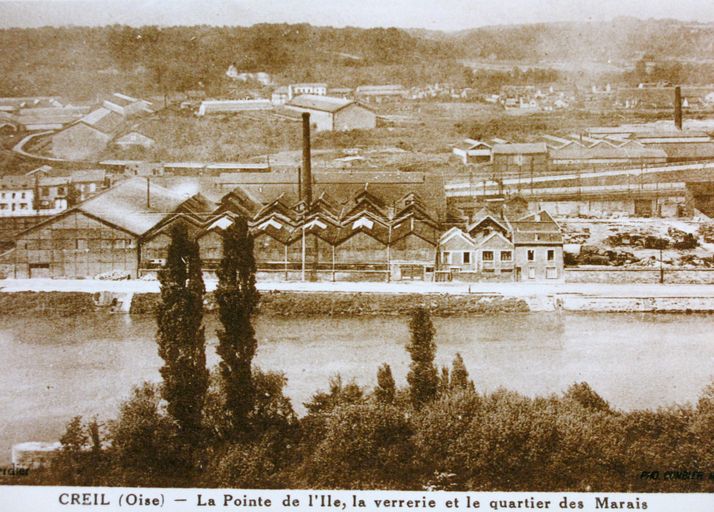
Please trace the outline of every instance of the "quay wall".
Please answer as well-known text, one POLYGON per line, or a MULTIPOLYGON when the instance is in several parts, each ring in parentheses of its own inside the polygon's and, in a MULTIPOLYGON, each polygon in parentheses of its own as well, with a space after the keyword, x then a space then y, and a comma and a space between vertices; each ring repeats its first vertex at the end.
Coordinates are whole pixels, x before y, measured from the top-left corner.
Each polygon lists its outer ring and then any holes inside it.
MULTIPOLYGON (((496 293, 466 293, 462 294, 432 293, 424 294, 410 293, 262 291, 257 313, 275 316, 311 316, 328 315, 333 316, 406 315, 416 306, 426 306, 436 316, 445 316, 552 311, 581 312, 628 312, 714 313, 714 296, 622 296, 568 292, 519 296, 509 296, 496 293)), ((79 292, 1 292, 0 297, 0 312, 13 315, 54 314, 69 316, 101 311, 139 315, 153 315, 159 300, 159 293, 137 293, 133 294, 106 292, 97 293, 79 292)), ((207 293, 204 305, 207 311, 215 310, 215 300, 212 293, 207 293)))
MULTIPOLYGON (((566 283, 638 284, 644 284, 659 283, 660 277, 660 268, 632 268, 590 267, 569 267, 564 269, 564 278, 566 283)), ((714 284, 714 268, 708 269, 664 269, 664 284, 714 284)))

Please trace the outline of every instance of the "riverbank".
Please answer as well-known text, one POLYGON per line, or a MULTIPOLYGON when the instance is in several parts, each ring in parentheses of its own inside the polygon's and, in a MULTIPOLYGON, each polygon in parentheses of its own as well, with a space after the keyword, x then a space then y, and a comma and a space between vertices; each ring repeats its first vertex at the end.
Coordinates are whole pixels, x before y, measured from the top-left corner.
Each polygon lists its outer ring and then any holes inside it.
MULTIPOLYGON (((714 286, 698 284, 641 284, 561 283, 545 284, 501 283, 427 283, 413 282, 385 283, 266 282, 257 284, 261 294, 260 313, 285 316, 304 315, 401 315, 418 305, 428 306, 436 316, 443 316, 509 312, 561 311, 596 312, 714 312, 714 286)), ((159 283, 155 281, 129 280, 121 281, 28 279, 0 281, 0 310, 6 313, 55 312, 68 313, 108 308, 113 311, 137 314, 151 314, 158 301, 159 283)), ((210 310, 214 308, 212 292, 216 286, 216 281, 207 281, 206 308, 210 310)))

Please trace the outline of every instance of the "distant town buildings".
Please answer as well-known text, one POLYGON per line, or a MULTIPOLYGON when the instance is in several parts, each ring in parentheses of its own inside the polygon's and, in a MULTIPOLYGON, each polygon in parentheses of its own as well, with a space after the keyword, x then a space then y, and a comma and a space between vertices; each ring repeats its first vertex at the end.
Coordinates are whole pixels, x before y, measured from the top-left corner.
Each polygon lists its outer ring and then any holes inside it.
POLYGON ((259 83, 264 86, 268 86, 272 83, 270 75, 266 72, 239 72, 235 64, 236 63, 230 65, 226 72, 226 76, 237 81, 245 82, 254 81, 259 83))
POLYGON ((403 86, 398 84, 389 84, 387 85, 362 85, 357 87, 354 92, 354 95, 357 100, 369 103, 379 103, 404 99, 408 93, 403 86))

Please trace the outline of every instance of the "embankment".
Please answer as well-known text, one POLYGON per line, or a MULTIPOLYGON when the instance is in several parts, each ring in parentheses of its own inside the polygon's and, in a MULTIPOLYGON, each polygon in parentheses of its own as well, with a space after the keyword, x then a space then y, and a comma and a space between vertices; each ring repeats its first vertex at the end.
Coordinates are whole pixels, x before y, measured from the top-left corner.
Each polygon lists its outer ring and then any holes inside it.
MULTIPOLYGON (((259 313, 282 316, 314 315, 347 316, 374 315, 404 315, 417 306, 427 306, 436 316, 448 316, 462 314, 476 314, 506 312, 527 312, 531 310, 523 298, 503 296, 499 294, 471 294, 467 295, 445 294, 331 292, 305 292, 272 291, 262 292, 258 309, 259 313)), ((134 294, 130 310, 132 314, 152 314, 159 300, 158 293, 134 294)), ((206 298, 206 307, 209 311, 215 308, 213 296, 210 292, 206 298)))
MULTIPOLYGON (((446 316, 547 311, 593 312, 714 313, 714 296, 633 294, 629 295, 614 295, 610 293, 581 293, 570 291, 558 293, 536 293, 518 296, 499 293, 410 293, 314 291, 272 291, 262 291, 258 310, 260 314, 276 316, 345 316, 406 315, 416 306, 426 306, 436 316, 446 316)), ((135 315, 152 315, 159 302, 159 293, 83 292, 0 292, 0 312, 7 314, 51 314, 70 315, 101 310, 116 312, 128 312, 135 315)), ((207 312, 216 309, 213 293, 206 294, 205 305, 207 312)))

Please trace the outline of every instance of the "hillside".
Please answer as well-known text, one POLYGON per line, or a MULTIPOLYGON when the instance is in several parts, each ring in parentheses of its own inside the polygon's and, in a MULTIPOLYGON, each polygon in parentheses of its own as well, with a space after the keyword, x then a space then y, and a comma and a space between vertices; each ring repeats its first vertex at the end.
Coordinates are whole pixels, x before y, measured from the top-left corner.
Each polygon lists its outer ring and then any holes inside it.
POLYGON ((714 53, 714 24, 705 24, 668 20, 644 20, 623 17, 607 22, 568 22, 487 27, 453 33, 446 39, 456 44, 471 58, 494 58, 498 60, 584 60, 591 61, 614 60, 634 60, 646 53, 660 59, 682 59, 711 58, 714 53))
POLYGON ((210 93, 225 93, 226 80, 224 74, 231 62, 243 71, 268 71, 279 81, 321 81, 345 86, 392 81, 410 82, 431 79, 461 55, 451 43, 418 38, 398 29, 369 29, 314 27, 309 25, 263 24, 250 27, 214 27, 204 26, 159 28, 155 26, 132 28, 127 26, 18 29, 0 30, 0 46, 13 49, 0 55, 0 71, 5 78, 0 85, 0 96, 43 94, 65 95, 74 98, 90 98, 94 95, 120 89, 144 95, 204 88, 210 93))

